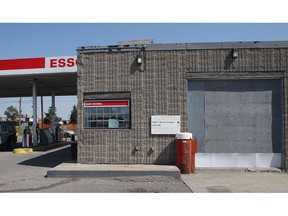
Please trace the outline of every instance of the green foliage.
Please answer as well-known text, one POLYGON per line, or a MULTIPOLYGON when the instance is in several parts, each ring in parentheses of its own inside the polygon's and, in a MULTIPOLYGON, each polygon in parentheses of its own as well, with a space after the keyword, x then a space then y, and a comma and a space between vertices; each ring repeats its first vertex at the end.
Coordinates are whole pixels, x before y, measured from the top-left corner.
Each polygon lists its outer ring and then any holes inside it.
MULTIPOLYGON (((52 117, 53 113, 52 111, 52 107, 50 106, 47 113, 45 113, 46 117, 44 119, 44 124, 52 124, 52 117)), ((56 113, 56 107, 55 109, 55 122, 58 122, 62 120, 62 118, 58 117, 56 113)))
POLYGON ((19 114, 17 108, 11 105, 12 106, 7 107, 6 111, 3 113, 8 117, 6 118, 10 118, 14 119, 19 116, 19 114))
POLYGON ((70 119, 70 123, 73 124, 77 124, 77 109, 76 105, 74 105, 72 111, 71 112, 70 119))

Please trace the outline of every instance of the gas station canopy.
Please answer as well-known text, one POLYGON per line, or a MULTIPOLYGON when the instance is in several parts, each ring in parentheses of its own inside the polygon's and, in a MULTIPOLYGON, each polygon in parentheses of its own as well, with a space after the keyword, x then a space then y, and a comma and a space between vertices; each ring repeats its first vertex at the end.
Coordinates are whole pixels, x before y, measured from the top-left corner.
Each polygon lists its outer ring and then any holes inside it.
MULTIPOLYGON (((74 56, 66 56, 64 57, 50 57, 15 59, 0 60, 0 97, 27 97, 32 96, 33 100, 33 146, 37 146, 37 129, 37 96, 52 96, 52 113, 55 113, 55 100, 55 96, 76 95, 77 93, 77 58, 74 56)), ((55 114, 52 114, 52 134, 55 140, 55 114)))
POLYGON ((32 83, 35 82, 37 86, 37 96, 51 96, 51 90, 54 89, 55 96, 76 95, 77 93, 77 56, 66 56, 64 57, 52 57, 34 58, 16 59, 0 60, 0 79, 1 83, 0 88, 0 97, 28 97, 32 96, 32 83))

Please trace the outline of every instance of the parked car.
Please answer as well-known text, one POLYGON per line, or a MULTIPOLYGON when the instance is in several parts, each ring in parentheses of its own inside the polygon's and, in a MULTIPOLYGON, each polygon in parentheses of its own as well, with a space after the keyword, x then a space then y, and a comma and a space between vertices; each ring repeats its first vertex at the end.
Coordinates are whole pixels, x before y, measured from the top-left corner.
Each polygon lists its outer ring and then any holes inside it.
POLYGON ((13 150, 17 141, 16 130, 14 125, 13 122, 0 122, 0 145, 6 146, 7 150, 13 150))
MULTIPOLYGON (((74 131, 68 130, 65 128, 58 127, 57 129, 56 127, 56 132, 58 135, 58 140, 64 138, 70 138, 74 135, 76 135, 76 133, 74 131)), ((49 128, 50 133, 52 134, 52 128, 49 128)))
POLYGON ((58 135, 59 137, 68 138, 73 137, 71 136, 76 134, 74 131, 68 130, 64 128, 59 127, 57 133, 58 131, 58 135))

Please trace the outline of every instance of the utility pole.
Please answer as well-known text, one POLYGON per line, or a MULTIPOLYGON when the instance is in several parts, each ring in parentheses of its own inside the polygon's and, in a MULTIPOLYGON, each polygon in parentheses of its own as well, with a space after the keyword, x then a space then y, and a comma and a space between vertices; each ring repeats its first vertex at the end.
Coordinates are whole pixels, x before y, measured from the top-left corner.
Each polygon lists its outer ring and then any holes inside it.
POLYGON ((20 97, 19 104, 19 129, 21 125, 22 109, 22 97, 20 97))

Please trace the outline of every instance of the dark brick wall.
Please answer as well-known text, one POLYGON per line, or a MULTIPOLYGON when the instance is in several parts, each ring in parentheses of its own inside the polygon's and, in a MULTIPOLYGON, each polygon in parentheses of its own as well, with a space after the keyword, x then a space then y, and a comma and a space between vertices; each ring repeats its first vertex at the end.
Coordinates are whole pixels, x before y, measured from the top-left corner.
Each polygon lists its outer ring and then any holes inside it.
POLYGON ((139 53, 135 52, 99 53, 79 54, 78 101, 79 116, 78 121, 78 137, 79 153, 78 157, 80 163, 134 163, 149 164, 153 163, 164 164, 171 164, 175 163, 175 147, 173 135, 150 135, 150 119, 151 115, 182 115, 182 130, 186 130, 186 89, 185 71, 183 61, 184 51, 172 52, 147 52, 145 69, 143 64, 140 69, 135 62, 136 57, 139 53), (109 130, 83 129, 83 93, 106 92, 131 92, 131 130, 109 130), (151 147, 154 147, 155 152, 151 152, 151 147), (138 147, 138 151, 134 151, 134 147, 138 147))
MULTIPOLYGON (((150 164, 154 163, 161 164, 175 164, 175 144, 173 135, 150 135, 150 115, 181 115, 181 131, 187 131, 187 79, 204 79, 233 78, 237 79, 246 78, 283 78, 288 66, 288 48, 266 48, 256 49, 244 48, 239 50, 239 58, 232 58, 232 49, 190 50, 146 51, 144 55, 139 51, 89 52, 78 51, 78 108, 79 112, 78 119, 78 163, 111 163, 118 164, 132 163, 150 164), (83 129, 83 94, 98 92, 131 92, 131 130, 109 130, 83 129), (140 53, 145 61, 140 67, 136 64, 135 59, 140 53), (150 147, 154 147, 155 151, 151 152, 150 147), (134 152, 136 145, 139 150, 134 152)), ((287 112, 287 94, 284 94, 285 112, 287 112)), ((287 113, 283 121, 287 123, 287 113)))

